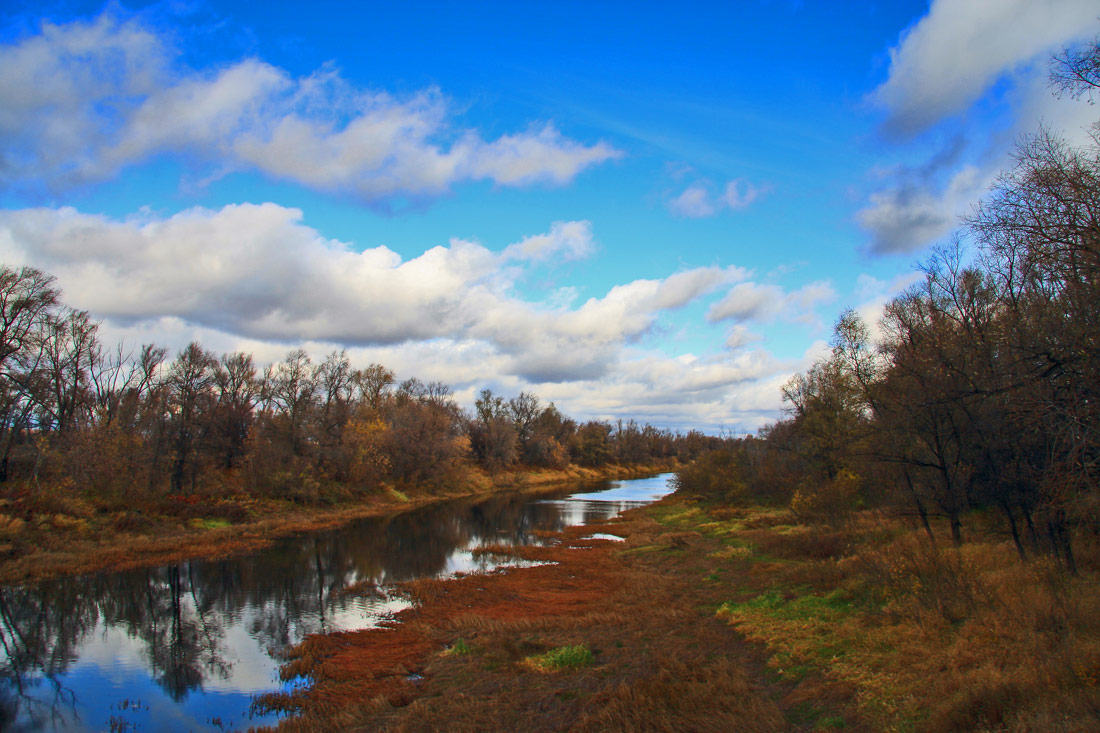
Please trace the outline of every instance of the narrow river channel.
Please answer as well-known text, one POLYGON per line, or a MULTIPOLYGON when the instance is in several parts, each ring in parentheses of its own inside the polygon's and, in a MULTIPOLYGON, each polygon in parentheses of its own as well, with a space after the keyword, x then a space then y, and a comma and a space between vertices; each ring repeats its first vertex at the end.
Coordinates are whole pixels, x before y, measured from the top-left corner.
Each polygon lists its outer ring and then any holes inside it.
POLYGON ((173 731, 242 729, 276 720, 249 713, 254 695, 295 685, 278 681, 280 654, 308 634, 372 627, 408 604, 392 591, 393 584, 417 578, 487 571, 516 561, 476 551, 488 545, 526 545, 540 542, 540 532, 599 522, 669 494, 671 473, 650 478, 570 486, 555 491, 497 494, 487 498, 448 501, 390 515, 362 520, 339 529, 290 537, 261 552, 215 561, 196 560, 168 566, 117 573, 102 573, 0 590, 0 731, 173 731))

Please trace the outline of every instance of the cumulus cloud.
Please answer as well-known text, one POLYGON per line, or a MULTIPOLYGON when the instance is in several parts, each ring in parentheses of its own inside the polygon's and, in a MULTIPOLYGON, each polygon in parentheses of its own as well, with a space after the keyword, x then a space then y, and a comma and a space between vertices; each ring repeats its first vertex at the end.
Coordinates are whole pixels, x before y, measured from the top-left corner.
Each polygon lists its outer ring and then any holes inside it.
MULTIPOLYGON (((101 332, 106 342, 158 342, 176 351, 194 339, 219 352, 244 350, 263 362, 280 360, 289 348, 302 344, 316 359, 335 348, 347 348, 354 364, 383 363, 403 377, 444 380, 468 404, 485 385, 508 395, 531 389, 575 418, 607 419, 629 416, 667 427, 752 430, 777 416, 779 385, 802 365, 777 359, 754 343, 759 337, 734 324, 728 350, 716 354, 671 356, 648 351, 644 339, 665 312, 690 305, 748 277, 748 271, 734 267, 703 267, 617 285, 601 296, 580 300, 575 292, 553 296, 551 304, 522 300, 512 292, 513 281, 548 252, 588 252, 593 233, 587 222, 555 222, 546 233, 529 236, 499 252, 458 238, 407 260, 383 246, 358 251, 345 242, 326 238, 304 223, 300 211, 271 204, 242 204, 215 210, 194 208, 166 218, 147 214, 121 219, 50 208, 0 212, 0 260, 11 266, 34 265, 56 274, 66 302, 104 320, 101 332)), ((815 300, 814 287, 782 295, 791 305, 815 300)))
POLYGON ((93 21, 43 25, 39 34, 0 47, 0 182, 12 185, 68 186, 110 178, 124 168, 164 153, 182 155, 192 164, 226 170, 248 169, 324 191, 353 195, 376 204, 397 197, 416 199, 444 194, 456 182, 485 179, 504 186, 568 183, 585 168, 622 156, 608 143, 586 144, 567 138, 548 122, 486 141, 475 131, 456 128, 445 97, 436 88, 402 96, 353 88, 331 67, 299 79, 259 59, 244 59, 220 69, 189 69, 182 65, 167 40, 135 20, 122 20, 108 11, 93 21))
MULTIPOLYGON (((399 380, 415 376, 427 381, 438 380, 451 386, 460 405, 471 408, 481 389, 488 387, 498 394, 510 396, 526 390, 536 393, 544 403, 553 402, 565 413, 578 420, 631 418, 672 429, 697 429, 715 433, 724 430, 752 431, 775 419, 781 410, 780 387, 795 372, 804 370, 812 360, 807 356, 791 360, 779 360, 761 348, 701 357, 690 354, 669 356, 634 347, 624 348, 614 370, 576 380, 543 382, 510 371, 515 359, 490 343, 473 339, 440 338, 394 344, 351 346, 346 349, 351 362, 359 367, 376 361, 395 371, 399 380)), ((108 321, 100 330, 105 342, 123 340, 131 345, 151 341, 168 346, 173 355, 194 339, 216 352, 242 351, 253 354, 260 364, 283 359, 291 344, 254 339, 194 324, 168 316, 154 321, 124 325, 108 321)), ((319 340, 300 342, 315 361, 346 344, 319 340)), ((813 356, 828 346, 815 345, 813 356)))
POLYGON ((1010 0, 994 3, 973 0, 935 1, 926 16, 909 29, 891 52, 890 76, 871 96, 888 113, 883 127, 888 133, 911 137, 934 127, 948 134, 948 143, 932 151, 924 164, 898 167, 872 192, 854 218, 870 235, 868 250, 873 254, 906 254, 918 251, 947 235, 988 189, 1002 169, 1012 165, 1011 143, 1045 126, 1081 143, 1095 119, 1095 108, 1077 100, 1054 98, 1047 81, 1049 55, 1064 46, 1092 35, 1100 28, 1095 3, 1081 0, 1056 0, 1045 3, 1010 0), (995 94, 1013 110, 1009 126, 993 134, 965 134, 978 124, 966 112, 982 117, 982 103, 998 82, 1004 82, 995 94))
POLYGON ((751 332, 744 324, 736 323, 730 330, 725 344, 728 349, 733 350, 737 350, 745 347, 751 344, 763 340, 761 335, 751 332))
POLYGON ((757 185, 740 178, 729 181, 720 192, 713 191, 709 183, 702 181, 694 183, 678 195, 670 199, 667 203, 669 210, 676 215, 689 218, 700 218, 712 216, 724 210, 737 210, 745 208, 769 191, 770 187, 757 185))
POLYGON ((557 260, 566 261, 583 259, 594 253, 595 245, 589 221, 559 222, 553 223, 549 232, 530 236, 506 248, 503 255, 507 259, 539 261, 557 260))
POLYGON ((365 346, 437 339, 473 340, 491 344, 506 360, 505 371, 542 382, 596 378, 614 365, 622 348, 649 334, 662 312, 683 306, 744 275, 738 268, 703 267, 676 273, 664 279, 638 280, 613 287, 607 294, 571 307, 560 300, 552 307, 519 299, 511 291, 523 268, 506 263, 540 260, 555 254, 580 258, 591 251, 592 234, 588 222, 556 222, 548 233, 531 236, 496 253, 475 242, 454 239, 407 261, 384 246, 358 251, 303 224, 301 211, 268 203, 231 205, 218 210, 194 208, 167 218, 144 216, 123 220, 81 213, 71 208, 0 211, 0 262, 35 265, 57 276, 68 303, 121 324, 167 318, 264 341, 318 340, 365 346))
POLYGON ((781 318, 790 321, 812 324, 818 322, 814 310, 818 305, 832 300, 836 294, 831 285, 824 281, 815 281, 789 293, 778 285, 743 282, 734 285, 726 295, 708 309, 707 320, 713 323, 730 319, 738 324, 749 322, 765 323, 781 318))
POLYGON ((890 51, 891 63, 888 79, 872 94, 873 100, 888 111, 887 129, 905 135, 920 132, 945 117, 964 111, 1003 75, 1070 41, 1087 37, 1095 30, 1098 12, 1094 0, 1051 0, 1039 4, 1031 0, 934 0, 927 15, 904 33, 898 45, 890 51))
POLYGON ((943 190, 924 182, 901 180, 892 187, 871 194, 867 205, 855 214, 857 221, 871 236, 869 250, 875 254, 902 254, 914 252, 943 237, 957 226, 960 216, 986 191, 996 175, 995 171, 988 168, 983 171, 974 166, 967 165, 955 173, 943 190))
POLYGON ((567 413, 582 418, 609 419, 629 415, 641 421, 685 430, 702 429, 712 432, 726 431, 751 432, 774 420, 780 409, 780 387, 794 372, 804 368, 802 360, 781 361, 762 349, 705 357, 686 354, 676 357, 633 351, 614 372, 597 381, 581 381, 539 385, 538 394, 545 399, 553 401, 567 413))

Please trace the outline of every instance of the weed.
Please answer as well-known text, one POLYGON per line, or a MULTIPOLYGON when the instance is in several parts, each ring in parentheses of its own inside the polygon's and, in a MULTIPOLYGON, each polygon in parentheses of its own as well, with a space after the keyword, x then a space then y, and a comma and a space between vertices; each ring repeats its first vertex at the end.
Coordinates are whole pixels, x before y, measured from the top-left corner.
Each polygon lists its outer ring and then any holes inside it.
POLYGON ((526 661, 529 665, 544 671, 551 671, 592 666, 595 662, 595 658, 590 648, 586 645, 581 645, 566 646, 557 648, 535 657, 529 657, 526 661))
POLYGON ((205 530, 222 528, 231 526, 231 521, 221 518, 207 518, 195 518, 190 521, 191 526, 197 529, 201 529, 205 530))
POLYGON ((454 642, 448 650, 448 653, 457 656, 466 655, 471 653, 471 649, 464 640, 463 638, 459 637, 454 642))
POLYGON ((668 549, 666 545, 646 545, 622 550, 618 554, 623 555, 627 555, 642 554, 662 551, 668 549))
POLYGON ((745 560, 750 558, 753 554, 753 547, 736 543, 734 543, 718 551, 712 553, 707 556, 714 559, 729 560, 745 560))

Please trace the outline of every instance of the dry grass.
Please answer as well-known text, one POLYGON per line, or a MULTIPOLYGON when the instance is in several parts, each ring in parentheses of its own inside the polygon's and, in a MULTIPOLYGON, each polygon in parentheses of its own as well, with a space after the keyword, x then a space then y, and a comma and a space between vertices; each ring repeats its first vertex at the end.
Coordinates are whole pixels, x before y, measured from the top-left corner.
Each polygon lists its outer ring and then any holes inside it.
MULTIPOLYGON (((935 731, 990 730, 1100 730, 1100 588, 1094 562, 1085 559, 1082 577, 1070 577, 1043 558, 1022 562, 1008 543, 996 538, 974 541, 956 549, 942 536, 935 545, 920 531, 865 514, 846 532, 804 527, 776 530, 771 538, 754 529, 734 533, 730 536, 752 545, 755 554, 730 556, 729 562, 739 564, 750 586, 721 607, 719 615, 769 651, 769 667, 777 677, 800 685, 808 678, 821 678, 851 689, 850 704, 877 729, 935 731), (752 571, 766 565, 768 573, 752 571)), ((1088 559, 1093 549, 1082 546, 1079 554, 1088 559)))
POLYGON ((799 525, 790 513, 726 507, 713 510, 672 499, 628 516, 612 527, 625 543, 586 543, 579 539, 592 528, 569 529, 556 546, 524 548, 523 557, 557 564, 443 581, 418 581, 405 588, 421 605, 402 614, 394 628, 310 639, 296 651, 287 674, 306 674, 315 684, 297 695, 270 701, 298 714, 280 725, 286 730, 665 730, 724 731, 728 730, 1047 731, 1100 730, 1100 552, 1091 539, 1077 547, 1082 577, 1070 577, 1042 558, 1023 563, 1000 537, 951 548, 943 537, 934 545, 915 528, 869 513, 849 517, 844 530, 799 525), (547 671, 536 661, 564 647, 582 647, 592 654, 586 664, 547 671))
MULTIPOLYGON (((290 731, 330 730, 336 728, 409 731, 560 730, 596 731, 613 730, 782 730, 789 727, 770 689, 758 681, 759 662, 735 631, 705 609, 715 603, 711 588, 695 582, 706 561, 705 540, 699 532, 672 533, 656 552, 630 554, 621 543, 580 541, 592 528, 573 528, 553 547, 523 548, 522 556, 557 564, 443 581, 417 581, 405 589, 423 605, 402 613, 395 629, 312 639, 300 648, 288 672, 307 672, 315 684, 295 698, 268 701, 300 713, 279 726, 290 731), (411 670, 424 678, 414 683, 402 676, 411 670), (464 653, 452 653, 460 639, 464 653), (566 664, 572 656, 584 663, 566 664)), ((630 544, 664 536, 662 526, 637 514, 613 527, 630 544)))

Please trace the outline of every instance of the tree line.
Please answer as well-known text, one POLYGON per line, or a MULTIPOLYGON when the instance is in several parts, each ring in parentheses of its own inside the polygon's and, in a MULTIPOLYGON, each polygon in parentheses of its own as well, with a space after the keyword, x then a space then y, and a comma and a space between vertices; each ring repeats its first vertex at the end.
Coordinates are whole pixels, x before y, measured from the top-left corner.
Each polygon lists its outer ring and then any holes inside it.
POLYGON ((36 269, 0 266, 0 484, 33 488, 48 485, 92 494, 130 497, 196 494, 214 488, 311 500, 328 486, 365 490, 380 486, 439 486, 458 479, 465 468, 476 464, 491 472, 519 466, 551 468, 647 463, 694 455, 709 439, 698 433, 683 435, 630 421, 575 421, 528 391, 509 399, 483 389, 472 414, 458 406, 448 385, 411 378, 398 382, 393 371, 377 363, 356 369, 345 352, 336 350, 317 362, 302 348, 291 350, 283 361, 262 367, 247 353, 216 354, 193 342, 170 359, 166 348, 150 344, 131 351, 120 345, 106 346, 98 335, 99 325, 88 313, 65 306, 53 277, 36 269))
MULTIPOLYGON (((793 511, 833 520, 862 505, 887 506, 917 518, 932 536, 931 519, 944 518, 954 544, 962 543, 965 525, 994 516, 1021 556, 1046 551, 1074 571, 1073 537, 1080 531, 1096 532, 1100 498, 1100 124, 1087 144, 1075 146, 1048 130, 1040 130, 1017 146, 1015 161, 946 245, 941 245, 921 267, 922 280, 884 306, 877 338, 854 311, 844 312, 836 324, 830 354, 782 387, 788 415, 756 436, 733 442, 682 475, 683 486, 711 495, 761 497, 789 503, 793 511)), ((1100 90, 1100 47, 1094 42, 1088 49, 1067 52, 1057 59, 1051 81, 1058 92, 1083 97, 1100 90)))

